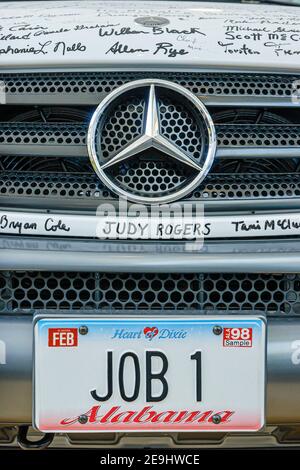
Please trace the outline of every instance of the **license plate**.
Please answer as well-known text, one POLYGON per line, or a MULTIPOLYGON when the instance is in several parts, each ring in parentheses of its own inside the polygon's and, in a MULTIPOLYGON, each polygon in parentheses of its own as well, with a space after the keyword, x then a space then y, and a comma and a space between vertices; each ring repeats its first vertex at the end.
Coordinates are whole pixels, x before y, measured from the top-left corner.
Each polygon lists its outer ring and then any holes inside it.
POLYGON ((265 370, 266 326, 263 318, 244 316, 209 316, 186 318, 171 317, 131 318, 119 316, 100 318, 91 317, 53 318, 36 319, 35 328, 34 424, 42 432, 77 432, 186 431, 257 431, 263 427, 265 419, 265 370))

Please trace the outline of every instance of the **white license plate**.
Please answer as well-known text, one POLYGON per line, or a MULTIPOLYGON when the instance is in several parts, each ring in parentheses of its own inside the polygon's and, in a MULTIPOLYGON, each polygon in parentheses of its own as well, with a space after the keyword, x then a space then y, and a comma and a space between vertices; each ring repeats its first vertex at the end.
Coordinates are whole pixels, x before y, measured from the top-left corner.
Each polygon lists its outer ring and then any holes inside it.
POLYGON ((44 432, 159 431, 257 431, 263 427, 265 416, 265 364, 266 328, 264 319, 258 317, 238 316, 191 317, 187 318, 169 317, 126 318, 121 316, 100 318, 86 317, 39 319, 35 325, 35 373, 34 396, 34 420, 36 428, 44 432))

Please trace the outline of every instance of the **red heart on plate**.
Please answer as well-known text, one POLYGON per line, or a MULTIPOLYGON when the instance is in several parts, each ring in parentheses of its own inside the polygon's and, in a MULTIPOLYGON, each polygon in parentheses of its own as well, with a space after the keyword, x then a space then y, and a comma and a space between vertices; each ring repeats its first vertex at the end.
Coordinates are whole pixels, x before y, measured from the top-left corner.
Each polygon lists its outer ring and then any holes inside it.
POLYGON ((157 327, 145 327, 143 331, 144 331, 144 336, 150 340, 154 338, 158 333, 159 331, 157 327))

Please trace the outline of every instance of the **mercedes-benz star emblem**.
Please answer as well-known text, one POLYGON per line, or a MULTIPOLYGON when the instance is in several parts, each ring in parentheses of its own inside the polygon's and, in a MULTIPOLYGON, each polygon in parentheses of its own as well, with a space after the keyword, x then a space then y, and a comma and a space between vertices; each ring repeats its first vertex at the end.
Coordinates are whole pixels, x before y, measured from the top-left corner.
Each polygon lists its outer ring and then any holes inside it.
POLYGON ((94 169, 101 180, 107 187, 120 196, 139 203, 158 204, 170 202, 180 199, 192 192, 206 176, 212 165, 216 149, 216 135, 213 122, 204 104, 191 92, 182 86, 175 83, 157 79, 145 79, 124 84, 110 93, 97 108, 90 122, 87 141, 90 159, 94 169))
POLYGON ((156 27, 160 27, 169 24, 169 20, 165 18, 161 17, 151 16, 147 16, 145 17, 141 17, 137 18, 134 20, 136 23, 146 27, 152 27, 150 28, 156 27))

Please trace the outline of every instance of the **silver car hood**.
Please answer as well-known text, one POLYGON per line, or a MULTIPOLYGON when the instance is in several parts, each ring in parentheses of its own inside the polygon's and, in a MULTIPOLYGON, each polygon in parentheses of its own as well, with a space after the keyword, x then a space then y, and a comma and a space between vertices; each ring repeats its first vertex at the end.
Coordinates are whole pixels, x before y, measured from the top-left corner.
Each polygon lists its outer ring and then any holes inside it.
POLYGON ((203 69, 212 70, 216 69, 269 71, 278 70, 289 72, 300 70, 300 8, 284 6, 204 2, 175 2, 170 0, 165 2, 97 1, 71 1, 1 2, 0 15, 0 66, 2 70, 27 69, 130 69, 160 70, 181 69, 188 70, 203 69))

